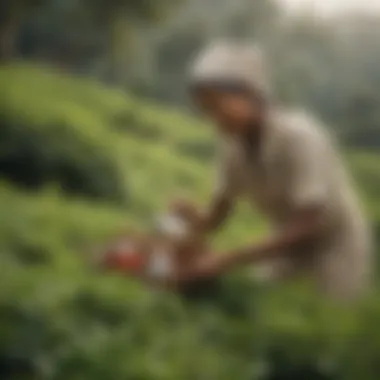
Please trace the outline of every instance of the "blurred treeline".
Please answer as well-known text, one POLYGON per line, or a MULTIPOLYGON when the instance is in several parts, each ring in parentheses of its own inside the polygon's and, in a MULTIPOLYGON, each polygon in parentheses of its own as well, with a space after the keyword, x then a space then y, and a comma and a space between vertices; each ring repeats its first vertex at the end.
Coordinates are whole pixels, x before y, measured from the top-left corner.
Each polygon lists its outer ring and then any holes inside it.
POLYGON ((345 131, 348 140, 357 145, 376 148, 379 140, 376 125, 378 118, 380 92, 378 63, 380 47, 380 31, 379 14, 345 14, 323 19, 313 12, 288 16, 275 0, 252 1, 244 0, 167 0, 159 1, 143 0, 139 1, 125 0, 3 0, 1 4, 1 56, 5 59, 12 56, 46 62, 71 72, 80 73, 113 83, 147 97, 171 103, 186 104, 186 78, 185 71, 194 54, 211 39, 223 37, 236 37, 249 40, 263 45, 273 76, 278 96, 284 101, 302 103, 316 111, 330 124, 345 131))
MULTIPOLYGON (((244 273, 225 280, 218 291, 194 302, 143 288, 130 280, 94 272, 86 263, 92 249, 117 233, 132 228, 148 228, 152 216, 166 206, 171 197, 183 191, 204 203, 211 188, 214 147, 211 128, 190 114, 191 109, 186 94, 186 69, 196 51, 214 37, 235 36, 264 45, 278 96, 286 105, 300 104, 317 113, 340 136, 347 162, 352 170, 374 228, 380 238, 379 104, 380 100, 380 15, 355 15, 320 20, 311 14, 288 16, 271 0, 102 0, 4 0, 0 2, 0 241, 1 263, 0 290, 0 379, 52 380, 71 379, 159 380, 302 379, 379 379, 380 319, 379 291, 354 310, 342 310, 319 299, 304 283, 288 289, 258 289, 244 273)), ((265 221, 242 203, 238 213, 214 243, 220 247, 240 245, 265 232, 265 221)))

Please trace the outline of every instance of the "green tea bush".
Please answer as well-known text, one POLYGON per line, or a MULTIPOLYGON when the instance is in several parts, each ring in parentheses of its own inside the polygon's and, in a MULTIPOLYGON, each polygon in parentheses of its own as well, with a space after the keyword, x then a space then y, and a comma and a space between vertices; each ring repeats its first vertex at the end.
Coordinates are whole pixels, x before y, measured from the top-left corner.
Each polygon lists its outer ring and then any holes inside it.
POLYGON ((113 122, 114 128, 118 131, 123 133, 130 137, 143 140, 152 141, 158 141, 162 137, 163 131, 153 124, 149 123, 145 123, 138 118, 138 114, 135 112, 124 112, 115 116, 113 122))
POLYGON ((215 147, 210 141, 200 140, 180 142, 177 147, 178 151, 185 156, 188 156, 199 160, 208 162, 214 158, 215 154, 215 147))
POLYGON ((105 130, 101 133, 100 127, 97 135, 92 129, 96 130, 96 125, 92 126, 83 123, 81 117, 84 112, 72 102, 69 106, 67 101, 61 97, 59 85, 53 94, 48 91, 42 91, 44 86, 34 89, 40 93, 33 92, 25 93, 27 87, 14 85, 5 77, 6 73, 0 72, 0 79, 4 84, 1 89, 0 116, 0 175, 23 187, 37 189, 52 183, 58 184, 66 193, 77 194, 111 200, 122 201, 125 197, 125 188, 112 146, 111 141, 105 130))
POLYGON ((104 150, 76 135, 69 125, 59 124, 51 125, 47 132, 42 133, 36 129, 30 128, 29 124, 16 124, 0 115, 0 173, 3 177, 23 187, 34 189, 38 189, 47 184, 59 184, 65 192, 76 195, 81 194, 89 197, 121 201, 125 198, 125 190, 114 160, 111 155, 104 150))

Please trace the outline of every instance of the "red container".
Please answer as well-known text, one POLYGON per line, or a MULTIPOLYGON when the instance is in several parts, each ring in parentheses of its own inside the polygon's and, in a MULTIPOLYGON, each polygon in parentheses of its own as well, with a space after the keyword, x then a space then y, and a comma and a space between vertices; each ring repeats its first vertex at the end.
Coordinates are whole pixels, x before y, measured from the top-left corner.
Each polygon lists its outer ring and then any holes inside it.
POLYGON ((109 269, 129 274, 140 274, 145 269, 146 263, 146 258, 140 253, 135 251, 133 246, 126 243, 122 243, 113 247, 105 253, 104 260, 104 266, 109 269))

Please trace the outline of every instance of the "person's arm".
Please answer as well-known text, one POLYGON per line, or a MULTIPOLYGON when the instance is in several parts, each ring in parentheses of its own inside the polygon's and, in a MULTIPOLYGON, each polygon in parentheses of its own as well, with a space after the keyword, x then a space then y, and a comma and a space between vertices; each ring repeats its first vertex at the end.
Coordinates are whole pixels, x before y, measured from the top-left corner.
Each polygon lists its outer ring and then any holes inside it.
POLYGON ((295 254, 297 246, 312 239, 318 239, 325 225, 326 212, 329 212, 329 186, 327 173, 329 162, 325 160, 326 156, 325 143, 319 136, 301 131, 301 133, 292 137, 283 158, 287 165, 287 182, 288 200, 294 210, 293 215, 280 231, 260 243, 243 248, 234 250, 220 255, 208 255, 192 269, 193 273, 187 276, 200 277, 207 277, 223 273, 237 266, 277 257, 284 254, 295 254))
POLYGON ((198 220, 195 226, 196 230, 203 234, 209 234, 214 232, 223 225, 223 224, 228 218, 232 212, 234 207, 234 203, 232 199, 222 196, 217 196, 211 201, 210 206, 204 213, 200 215, 198 220))
POLYGON ((174 203, 174 210, 183 215, 191 224, 195 232, 204 235, 215 232, 227 219, 233 211, 236 197, 238 189, 237 188, 236 171, 233 158, 228 150, 222 150, 216 170, 216 178, 214 192, 208 207, 204 210, 200 210, 186 202, 178 201, 174 203))
POLYGON ((189 268, 183 268, 172 275, 167 281, 170 286, 179 287, 189 282, 219 276, 236 268, 250 264, 254 264, 266 259, 281 257, 281 255, 286 254, 296 246, 312 239, 317 239, 320 232, 321 226, 320 220, 323 214, 321 209, 319 207, 301 210, 295 218, 281 231, 258 244, 253 244, 247 247, 230 251, 222 254, 216 254, 210 253, 200 258, 198 262, 194 263, 194 266, 189 268))
POLYGON ((282 230, 259 243, 254 244, 250 246, 228 252, 219 256, 217 266, 218 272, 226 271, 240 265, 254 263, 273 258, 277 258, 292 251, 297 252, 294 248, 305 242, 312 240, 317 239, 321 231, 323 212, 322 208, 317 206, 300 210, 294 218, 282 230))

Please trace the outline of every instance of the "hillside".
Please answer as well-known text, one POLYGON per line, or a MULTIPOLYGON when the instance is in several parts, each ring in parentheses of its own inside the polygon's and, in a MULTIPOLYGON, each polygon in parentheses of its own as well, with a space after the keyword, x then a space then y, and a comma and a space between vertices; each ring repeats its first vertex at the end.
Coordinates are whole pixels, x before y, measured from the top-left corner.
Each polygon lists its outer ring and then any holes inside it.
MULTIPOLYGON (((73 78, 31 67, 20 66, 1 70, 0 75, 0 114, 4 125, 2 143, 8 146, 0 160, 0 174, 7 163, 9 147, 13 144, 16 151, 26 150, 23 144, 27 139, 34 149, 27 160, 20 156, 21 165, 38 166, 42 160, 51 163, 42 165, 39 169, 48 171, 36 187, 51 185, 57 182, 65 189, 71 186, 70 179, 80 182, 89 181, 95 190, 78 189, 77 193, 87 196, 95 195, 105 200, 115 200, 124 206, 124 212, 135 220, 147 222, 157 210, 166 206, 173 195, 185 193, 189 196, 202 201, 206 200, 212 184, 214 148, 212 129, 188 116, 145 103, 116 91, 104 88, 92 82, 80 82, 73 78), (69 176, 68 186, 64 178, 49 177, 49 173, 57 173, 56 167, 49 167, 53 161, 58 161, 58 169, 70 167, 69 173, 75 171, 76 176, 69 176)), ((19 171, 30 172, 30 167, 20 167, 19 171)), ((11 160, 18 161, 13 154, 11 160)))
MULTIPOLYGON (((315 357, 327 360, 343 379, 356 379, 359 373, 367 380, 380 346, 380 331, 377 325, 380 309, 376 301, 366 303, 360 312, 349 314, 330 305, 319 306, 321 301, 301 288, 262 292, 242 275, 227 279, 218 293, 206 302, 188 303, 172 295, 148 291, 130 280, 91 272, 83 259, 83 253, 121 229, 134 226, 145 227, 156 212, 166 206, 172 196, 184 192, 200 202, 205 201, 211 188, 214 147, 211 129, 199 121, 173 110, 167 110, 93 83, 31 66, 20 65, 0 69, 0 208, 0 241, 3 271, 0 281, 0 376, 8 370, 1 363, 12 362, 29 373, 22 378, 31 379, 33 370, 41 379, 174 379, 267 379, 264 371, 289 370, 295 365, 315 365, 315 357), (371 333, 371 344, 366 340, 371 333)), ((380 180, 377 155, 349 151, 347 156, 375 225, 379 227, 380 207, 376 201, 380 180)), ((243 242, 263 232, 265 224, 242 204, 229 229, 219 236, 217 243, 225 246, 243 242)))

